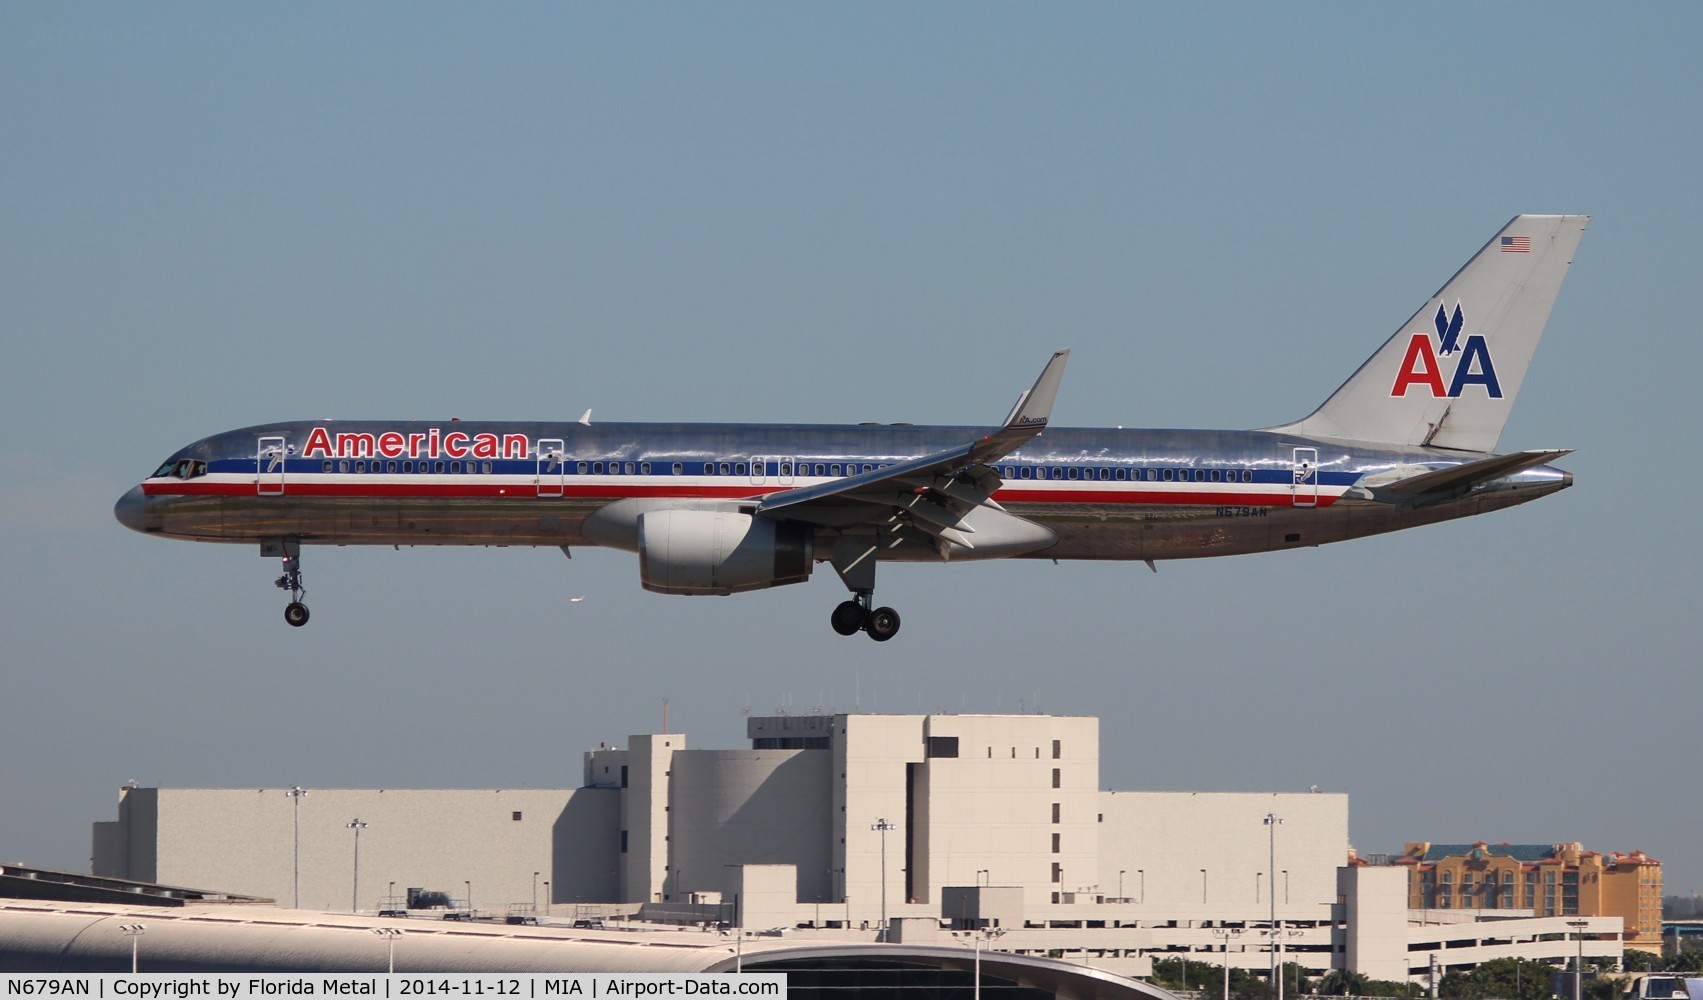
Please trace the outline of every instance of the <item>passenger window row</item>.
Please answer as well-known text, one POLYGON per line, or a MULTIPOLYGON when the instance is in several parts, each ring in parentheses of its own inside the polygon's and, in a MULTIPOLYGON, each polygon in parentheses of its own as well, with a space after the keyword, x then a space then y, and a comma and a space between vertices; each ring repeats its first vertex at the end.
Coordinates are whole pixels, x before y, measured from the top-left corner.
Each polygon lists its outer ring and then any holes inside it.
POLYGON ((322 472, 329 473, 335 472, 344 474, 395 473, 412 474, 416 473, 489 474, 493 472, 493 462, 428 460, 383 460, 375 459, 370 461, 362 460, 327 460, 322 462, 322 472))
MULTIPOLYGON (((1201 483, 1253 483, 1253 471, 1245 469, 1151 468, 1008 465, 999 469, 1005 480, 1192 482, 1201 483)), ((386 473, 493 474, 493 461, 427 460, 345 460, 323 460, 321 472, 349 474, 386 473)), ((884 463, 821 463, 784 461, 755 464, 756 475, 789 478, 793 476, 842 477, 889 467, 884 463)), ((573 464, 576 475, 653 475, 653 462, 582 461, 573 464)), ((706 462, 693 464, 703 476, 752 476, 753 462, 706 462)), ((183 460, 166 463, 154 476, 186 479, 207 474, 206 462, 183 460)), ((546 473, 562 473, 567 463, 547 460, 543 468, 546 473)), ((673 462, 669 468, 672 475, 687 475, 685 463, 673 462)), ((516 471, 530 471, 533 463, 508 463, 516 471)))
POLYGON ((1126 481, 1171 482, 1253 483, 1252 470, 1169 468, 1080 467, 1074 466, 1024 466, 1004 466, 1000 471, 1006 480, 1126 481))

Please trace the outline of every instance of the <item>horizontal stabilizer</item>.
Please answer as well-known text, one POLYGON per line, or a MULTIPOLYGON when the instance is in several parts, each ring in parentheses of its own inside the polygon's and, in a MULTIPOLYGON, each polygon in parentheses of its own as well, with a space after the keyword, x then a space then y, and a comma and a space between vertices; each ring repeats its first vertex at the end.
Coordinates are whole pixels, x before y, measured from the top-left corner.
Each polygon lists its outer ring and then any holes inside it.
POLYGON ((1407 506, 1424 506, 1458 497, 1476 486, 1545 464, 1571 453, 1572 449, 1525 450, 1507 455, 1494 456, 1413 476, 1375 490, 1376 496, 1407 506))

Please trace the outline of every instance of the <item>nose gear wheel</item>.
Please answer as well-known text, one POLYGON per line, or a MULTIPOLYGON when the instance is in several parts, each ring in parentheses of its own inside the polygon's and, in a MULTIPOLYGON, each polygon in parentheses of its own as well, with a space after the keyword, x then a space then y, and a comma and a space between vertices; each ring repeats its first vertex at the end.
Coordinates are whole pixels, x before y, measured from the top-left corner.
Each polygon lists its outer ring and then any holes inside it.
POLYGON ((275 587, 290 592, 291 598, 285 609, 284 614, 286 622, 293 627, 302 627, 308 622, 310 615, 309 610, 303 601, 305 590, 303 583, 299 545, 285 543, 285 553, 282 558, 283 574, 275 582, 275 587))

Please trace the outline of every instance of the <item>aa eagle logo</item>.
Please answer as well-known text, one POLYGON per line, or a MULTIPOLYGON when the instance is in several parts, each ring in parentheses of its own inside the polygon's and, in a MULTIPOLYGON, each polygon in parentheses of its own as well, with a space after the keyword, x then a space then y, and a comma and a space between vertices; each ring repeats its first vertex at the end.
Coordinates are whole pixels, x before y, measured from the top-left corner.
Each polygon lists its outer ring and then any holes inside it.
POLYGON ((1391 397, 1405 397, 1412 391, 1427 392, 1434 398, 1459 398, 1468 385, 1482 385, 1490 398, 1502 398, 1502 392, 1484 335, 1474 334, 1460 340, 1466 322, 1463 307, 1458 300, 1451 315, 1440 300, 1433 320, 1437 341, 1434 347, 1429 333, 1419 332, 1412 334, 1390 392, 1391 397), (1446 385, 1441 359, 1456 358, 1446 385))

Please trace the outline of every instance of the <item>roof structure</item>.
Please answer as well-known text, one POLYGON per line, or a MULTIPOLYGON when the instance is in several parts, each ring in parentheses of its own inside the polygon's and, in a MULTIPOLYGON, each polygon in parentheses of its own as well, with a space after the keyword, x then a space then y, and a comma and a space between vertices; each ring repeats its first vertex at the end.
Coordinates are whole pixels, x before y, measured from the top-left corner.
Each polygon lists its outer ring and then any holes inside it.
MULTIPOLYGON (((788 973, 790 994, 805 998, 904 991, 911 996, 918 983, 968 990, 977 958, 971 947, 853 942, 745 934, 741 939, 711 930, 647 929, 620 930, 395 919, 250 905, 158 907, 0 899, 0 973, 92 973, 128 971, 132 941, 119 931, 120 924, 143 923, 138 962, 141 972, 282 972, 371 973, 385 969, 388 943, 375 930, 401 930, 393 946, 397 973, 727 973, 735 971, 788 973)), ((1062 961, 983 950, 978 957, 983 987, 999 989, 1008 1000, 1177 1000, 1171 993, 1145 983, 1062 961)))
POLYGON ((1469 856, 1476 850, 1482 850, 1487 856, 1510 857, 1525 863, 1534 863, 1554 859, 1557 853, 1554 844, 1496 844, 1472 843, 1468 844, 1431 844, 1420 860, 1424 862, 1432 862, 1451 857, 1469 856))

